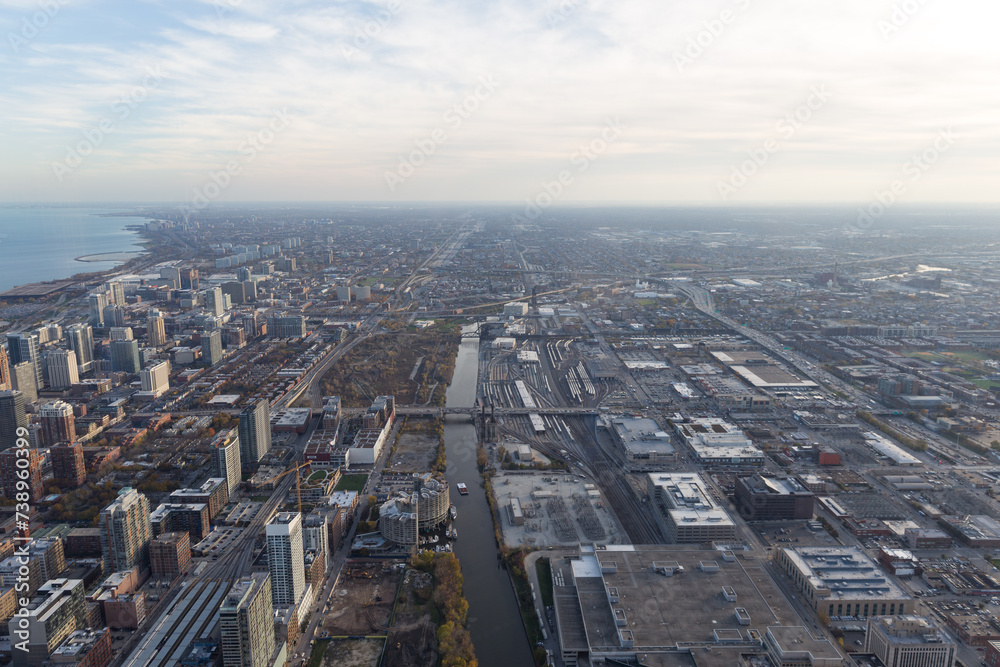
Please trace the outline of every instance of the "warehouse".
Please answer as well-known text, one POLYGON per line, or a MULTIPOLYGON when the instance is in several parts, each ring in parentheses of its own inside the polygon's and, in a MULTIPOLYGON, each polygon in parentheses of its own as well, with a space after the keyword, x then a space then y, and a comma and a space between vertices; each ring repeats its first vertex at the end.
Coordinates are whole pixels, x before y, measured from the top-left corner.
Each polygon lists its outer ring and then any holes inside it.
POLYGON ((820 614, 830 618, 846 616, 860 618, 885 615, 902 615, 914 610, 914 601, 876 563, 857 547, 838 546, 834 547, 811 547, 783 548, 778 551, 776 563, 787 574, 805 602, 820 614))

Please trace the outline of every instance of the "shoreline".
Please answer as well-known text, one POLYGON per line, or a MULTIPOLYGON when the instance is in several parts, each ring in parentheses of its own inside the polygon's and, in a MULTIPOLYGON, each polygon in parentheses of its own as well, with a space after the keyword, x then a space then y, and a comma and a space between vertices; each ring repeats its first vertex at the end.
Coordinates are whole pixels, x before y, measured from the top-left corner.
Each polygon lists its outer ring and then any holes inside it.
POLYGON ((113 262, 124 263, 143 256, 149 250, 139 250, 135 251, 115 251, 103 253, 95 253, 79 256, 73 259, 79 262, 90 263, 113 262))

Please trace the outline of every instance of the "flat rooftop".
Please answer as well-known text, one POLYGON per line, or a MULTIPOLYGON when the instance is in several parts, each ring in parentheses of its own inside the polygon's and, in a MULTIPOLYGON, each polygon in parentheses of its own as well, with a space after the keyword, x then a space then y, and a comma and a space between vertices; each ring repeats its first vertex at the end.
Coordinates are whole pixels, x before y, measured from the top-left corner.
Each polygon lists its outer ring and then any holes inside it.
POLYGON ((829 589, 830 595, 824 600, 865 600, 879 597, 889 599, 909 599, 909 595, 869 557, 858 547, 800 547, 783 549, 789 558, 809 580, 811 585, 819 589, 829 589))
POLYGON ((559 611, 560 635, 564 648, 592 646, 620 651, 612 610, 622 609, 634 639, 634 651, 644 653, 671 650, 679 645, 718 647, 715 630, 724 635, 739 631, 745 638, 747 630, 754 629, 763 634, 770 625, 799 626, 804 623, 792 610, 763 565, 753 555, 741 552, 731 561, 726 561, 718 550, 673 546, 611 546, 569 563, 563 558, 552 560, 555 598, 559 611), (685 570, 669 577, 655 571, 653 563, 676 560, 685 570), (751 620, 749 625, 740 625, 736 618, 736 607, 745 608, 751 620), (701 561, 716 561, 718 571, 701 571, 701 561), (736 601, 729 601, 723 596, 722 587, 729 587, 736 593, 736 601), (614 562, 616 571, 602 573, 599 564, 614 562), (616 589, 620 602, 609 603, 608 588, 616 589))

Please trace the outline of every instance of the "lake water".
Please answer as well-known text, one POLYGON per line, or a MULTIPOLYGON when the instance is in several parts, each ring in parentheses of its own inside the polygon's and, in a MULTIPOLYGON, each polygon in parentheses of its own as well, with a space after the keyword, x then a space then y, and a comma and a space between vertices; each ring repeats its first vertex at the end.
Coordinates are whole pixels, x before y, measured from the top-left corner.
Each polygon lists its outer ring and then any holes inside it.
POLYGON ((119 263, 114 261, 88 262, 75 261, 77 257, 100 253, 137 251, 143 249, 135 244, 142 240, 137 233, 125 229, 126 225, 144 224, 148 220, 138 217, 103 217, 99 215, 114 210, 106 207, 46 207, 0 206, 0 291, 19 285, 43 281, 68 278, 77 273, 93 272, 111 269, 119 263))

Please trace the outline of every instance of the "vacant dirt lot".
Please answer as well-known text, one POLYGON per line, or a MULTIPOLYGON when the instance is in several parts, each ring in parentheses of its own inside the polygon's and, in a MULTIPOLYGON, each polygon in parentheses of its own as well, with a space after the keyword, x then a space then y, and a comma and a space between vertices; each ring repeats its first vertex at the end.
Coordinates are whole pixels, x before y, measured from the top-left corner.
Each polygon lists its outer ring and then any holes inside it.
POLYGON ((425 472, 430 470, 435 460, 439 443, 439 437, 436 430, 439 424, 437 420, 407 417, 387 468, 390 472, 425 472))
POLYGON ((323 615, 322 627, 331 637, 367 635, 384 635, 387 629, 401 572, 393 562, 380 562, 349 561, 343 577, 331 597, 329 611, 323 615))
POLYGON ((352 639, 350 640, 335 640, 330 642, 320 667, 377 667, 383 650, 384 640, 378 639, 352 639))
POLYGON ((430 575, 412 569, 407 571, 400 594, 396 610, 396 614, 386 647, 385 667, 421 667, 437 664, 437 650, 436 629, 430 613, 430 598, 432 587, 432 579, 430 575))

